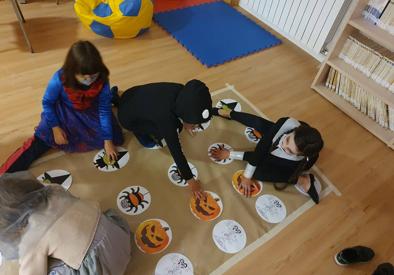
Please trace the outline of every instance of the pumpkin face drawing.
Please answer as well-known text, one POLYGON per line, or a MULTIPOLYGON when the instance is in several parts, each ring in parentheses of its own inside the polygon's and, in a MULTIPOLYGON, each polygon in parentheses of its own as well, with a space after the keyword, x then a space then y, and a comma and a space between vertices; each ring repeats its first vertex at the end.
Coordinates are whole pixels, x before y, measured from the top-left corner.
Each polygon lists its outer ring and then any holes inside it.
POLYGON ((161 220, 157 219, 152 219, 142 222, 138 227, 135 236, 135 240, 138 247, 141 251, 145 253, 152 254, 158 253, 164 250, 169 244, 171 240, 172 235, 171 230, 167 223, 161 220))
MULTIPOLYGON (((240 176, 242 175, 244 171, 243 170, 239 170, 233 175, 232 180, 232 184, 234 188, 239 194, 243 195, 244 189, 240 184, 240 180, 241 180, 240 176)), ((255 197, 256 196, 260 193, 262 189, 262 183, 256 180, 253 180, 254 184, 251 187, 251 197, 255 197)))
POLYGON ((212 192, 206 191, 205 194, 206 194, 205 198, 200 199, 198 198, 192 197, 190 203, 190 207, 192 212, 197 218, 202 220, 205 221, 210 221, 216 219, 221 214, 223 206, 220 197, 216 194, 212 192))

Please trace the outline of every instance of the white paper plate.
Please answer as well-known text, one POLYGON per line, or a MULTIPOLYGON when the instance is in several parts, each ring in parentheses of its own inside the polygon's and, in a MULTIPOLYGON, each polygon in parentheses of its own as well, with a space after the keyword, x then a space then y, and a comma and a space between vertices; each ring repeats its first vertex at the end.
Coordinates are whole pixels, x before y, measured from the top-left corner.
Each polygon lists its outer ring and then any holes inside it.
POLYGON ((172 232, 171 228, 167 222, 161 219, 157 219, 157 218, 155 219, 150 219, 146 220, 139 225, 137 229, 135 235, 134 233, 134 238, 136 245, 141 252, 148 254, 156 254, 161 252, 165 250, 170 244, 172 240, 172 232), (137 233, 143 223, 147 222, 148 221, 156 221, 160 223, 163 228, 168 228, 168 231, 167 229, 166 233, 169 239, 169 241, 167 245, 161 249, 155 252, 151 253, 150 253, 146 251, 141 247, 140 246, 137 241, 137 233))
POLYGON ((100 150, 95 156, 93 160, 93 163, 98 170, 105 172, 111 172, 116 171, 122 168, 128 163, 130 156, 129 152, 125 149, 121 147, 117 147, 118 155, 118 160, 112 163, 106 163, 105 160, 106 158, 104 149, 100 150))
POLYGON ((273 195, 268 194, 264 194, 257 199, 255 205, 257 212, 262 219, 270 223, 278 223, 284 220, 287 214, 286 211, 286 207, 282 201, 280 199, 273 195))
POLYGON ((194 275, 193 266, 190 260, 185 256, 181 254, 177 253, 168 253, 160 259, 156 266, 155 273, 155 275, 194 275))
POLYGON ((148 209, 151 203, 151 196, 149 191, 145 188, 141 186, 130 186, 125 188, 118 194, 117 199, 117 205, 120 210, 125 214, 130 215, 137 215, 142 213, 148 209))
POLYGON ((57 169, 56 170, 52 170, 44 172, 44 173, 37 177, 37 180, 44 184, 50 184, 50 183, 54 184, 58 184, 62 186, 65 190, 69 189, 72 183, 72 178, 71 173, 65 170, 57 169))
POLYGON ((233 99, 222 99, 217 102, 216 107, 219 108, 219 109, 224 107, 225 106, 230 109, 239 112, 241 112, 242 108, 240 103, 233 99))
POLYGON ((225 165, 230 163, 234 161, 233 160, 232 158, 228 158, 223 160, 218 161, 211 157, 210 153, 211 149, 216 148, 217 148, 221 147, 230 151, 234 150, 233 149, 230 145, 223 143, 215 143, 211 145, 210 145, 208 149, 208 155, 211 160, 216 163, 219 164, 225 165))
POLYGON ((246 126, 244 133, 245 136, 248 140, 249 141, 256 144, 262 139, 260 138, 259 138, 255 135, 254 131, 257 131, 253 129, 255 128, 247 127, 246 126))
MULTIPOLYGON (((181 177, 180 173, 176 164, 177 163, 174 163, 169 167, 168 172, 168 177, 171 182, 176 185, 182 187, 188 186, 188 184, 186 180, 181 177)), ((188 164, 195 179, 199 178, 198 177, 198 173, 197 169, 194 165, 189 162, 188 163, 188 164)))
POLYGON ((217 201, 218 206, 220 207, 220 211, 218 215, 216 217, 204 220, 199 217, 198 214, 193 211, 192 206, 193 198, 190 199, 189 207, 192 214, 198 219, 205 221, 212 221, 218 218, 222 214, 223 208, 223 204, 221 199, 216 193, 209 191, 205 191, 205 192, 210 194, 213 198, 213 199, 217 201))
POLYGON ((223 252, 232 254, 236 253, 240 251, 245 247, 247 239, 245 231, 241 225, 237 222, 233 220, 222 220, 216 224, 213 230, 212 234, 213 240, 216 246, 223 252))

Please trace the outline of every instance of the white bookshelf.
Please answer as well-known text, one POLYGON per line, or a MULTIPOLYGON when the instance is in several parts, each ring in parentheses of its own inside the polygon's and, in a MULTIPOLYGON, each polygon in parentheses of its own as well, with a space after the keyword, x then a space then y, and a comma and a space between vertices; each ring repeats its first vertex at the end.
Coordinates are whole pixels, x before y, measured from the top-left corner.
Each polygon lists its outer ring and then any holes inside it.
POLYGON ((362 113, 344 99, 331 90, 325 87, 325 83, 330 67, 331 67, 355 82, 369 93, 379 98, 388 105, 394 107, 394 94, 348 64, 338 57, 348 36, 358 31, 380 45, 393 52, 394 50, 394 36, 366 20, 361 15, 362 11, 370 0, 359 0, 352 3, 344 19, 347 23, 343 25, 341 30, 339 30, 334 40, 335 45, 321 66, 312 84, 313 89, 353 119, 381 140, 391 148, 394 149, 394 131, 389 130, 382 127, 376 122, 366 115, 362 113))

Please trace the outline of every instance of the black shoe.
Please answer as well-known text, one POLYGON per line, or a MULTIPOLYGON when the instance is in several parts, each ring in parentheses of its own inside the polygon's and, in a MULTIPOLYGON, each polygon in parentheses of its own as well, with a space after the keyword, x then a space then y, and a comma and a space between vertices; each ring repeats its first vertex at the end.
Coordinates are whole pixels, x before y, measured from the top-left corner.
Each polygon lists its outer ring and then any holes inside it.
POLYGON ((334 258, 336 263, 339 265, 344 266, 351 264, 360 263, 364 263, 369 261, 373 258, 375 254, 373 250, 367 247, 361 246, 354 246, 356 247, 347 248, 343 250, 336 254, 334 258))
POLYGON ((134 133, 135 137, 136 137, 140 144, 146 148, 152 148, 158 145, 157 141, 150 136, 151 135, 145 134, 140 134, 134 133))
POLYGON ((394 275, 394 266, 390 263, 381 263, 373 273, 372 275, 394 275))
POLYGON ((120 97, 118 93, 118 88, 117 86, 113 86, 110 90, 112 95, 112 101, 111 99, 112 104, 116 107, 118 107, 120 101, 120 97))
POLYGON ((316 189, 315 184, 315 178, 313 174, 309 174, 310 182, 310 187, 308 191, 307 192, 308 194, 317 205, 319 202, 319 195, 316 189))

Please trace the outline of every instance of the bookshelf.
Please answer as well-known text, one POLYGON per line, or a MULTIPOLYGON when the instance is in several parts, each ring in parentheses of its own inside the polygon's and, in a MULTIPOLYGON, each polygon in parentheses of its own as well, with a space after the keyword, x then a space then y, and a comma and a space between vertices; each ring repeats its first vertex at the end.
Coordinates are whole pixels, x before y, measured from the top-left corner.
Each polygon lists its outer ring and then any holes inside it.
POLYGON ((369 93, 375 96, 381 100, 386 104, 394 109, 394 94, 348 64, 338 57, 349 35, 358 32, 384 47, 392 52, 394 51, 394 36, 382 29, 366 20, 362 16, 362 12, 370 0, 359 0, 353 1, 347 13, 343 19, 346 23, 342 25, 333 41, 334 46, 321 66, 312 84, 311 88, 317 92, 377 137, 392 149, 394 150, 394 131, 384 128, 372 119, 361 112, 344 99, 325 86, 326 79, 330 68, 331 67, 355 82, 369 93))

